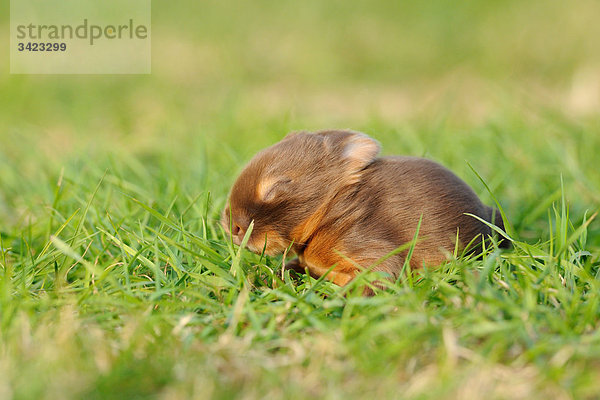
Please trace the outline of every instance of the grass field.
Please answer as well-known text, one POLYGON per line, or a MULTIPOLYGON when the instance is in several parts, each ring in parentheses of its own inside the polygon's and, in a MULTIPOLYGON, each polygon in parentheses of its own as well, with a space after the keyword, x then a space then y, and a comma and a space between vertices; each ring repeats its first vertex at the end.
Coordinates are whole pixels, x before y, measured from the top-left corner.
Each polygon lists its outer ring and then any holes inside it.
MULTIPOLYGON (((600 5, 595 1, 409 2, 266 2, 153 2, 153 73, 147 76, 9 76, 8 60, 0 64, 0 399, 223 399, 320 398, 343 399, 597 399, 600 392, 600 225, 594 217, 600 206, 600 23, 600 5), (381 141, 384 154, 422 155, 443 163, 468 182, 488 205, 497 198, 512 225, 513 250, 492 249, 481 260, 458 258, 437 269, 414 272, 372 299, 305 276, 295 281, 281 271, 282 258, 265 258, 231 246, 217 224, 229 187, 249 157, 294 129, 350 128, 366 132, 381 141)), ((8 32, 8 5, 1 5, 0 24, 8 32)), ((0 42, 0 54, 8 54, 8 39, 0 42)))

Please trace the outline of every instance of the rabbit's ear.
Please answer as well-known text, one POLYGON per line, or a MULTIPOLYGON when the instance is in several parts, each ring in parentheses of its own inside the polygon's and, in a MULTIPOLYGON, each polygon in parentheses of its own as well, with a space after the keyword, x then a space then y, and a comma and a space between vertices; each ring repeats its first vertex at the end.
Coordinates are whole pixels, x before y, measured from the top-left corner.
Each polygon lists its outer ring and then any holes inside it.
POLYGON ((319 132, 316 134, 324 136, 331 151, 338 153, 342 160, 347 166, 349 171, 352 173, 360 171, 376 159, 380 151, 380 146, 378 142, 367 135, 363 133, 349 130, 332 130, 319 132))
POLYGON ((350 167, 353 172, 362 170, 364 168, 376 159, 380 151, 380 146, 377 141, 362 133, 357 132, 353 132, 345 144, 342 157, 347 161, 350 167))
POLYGON ((264 202, 271 202, 275 200, 285 193, 289 191, 290 187, 291 179, 286 177, 279 177, 277 178, 267 178, 263 180, 258 184, 257 191, 257 195, 258 199, 264 202))

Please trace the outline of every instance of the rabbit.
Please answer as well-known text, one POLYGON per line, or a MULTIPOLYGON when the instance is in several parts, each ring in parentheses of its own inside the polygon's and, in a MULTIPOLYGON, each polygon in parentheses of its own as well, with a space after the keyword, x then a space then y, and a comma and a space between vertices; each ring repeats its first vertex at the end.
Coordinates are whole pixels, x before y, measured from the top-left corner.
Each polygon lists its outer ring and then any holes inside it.
MULTIPOLYGON (((435 162, 423 158, 403 156, 379 157, 380 147, 378 142, 365 134, 348 130, 292 133, 279 142, 261 151, 248 163, 232 186, 220 221, 225 231, 239 246, 252 220, 255 224, 246 245, 250 251, 272 255, 282 254, 289 248, 298 256, 286 266, 302 273, 307 269, 314 278, 328 273, 326 278, 341 286, 347 285, 364 267, 383 272, 391 279, 398 278, 409 250, 407 244, 414 240, 418 226, 419 230, 409 262, 411 269, 442 264, 458 248, 481 249, 482 240, 492 234, 490 227, 466 213, 473 214, 504 229, 498 211, 483 204, 471 188, 448 169, 435 162), (403 251, 392 252, 405 244, 403 251)), ((507 247, 508 241, 499 241, 501 247, 507 247)), ((373 294, 372 290, 366 289, 365 294, 373 294)))

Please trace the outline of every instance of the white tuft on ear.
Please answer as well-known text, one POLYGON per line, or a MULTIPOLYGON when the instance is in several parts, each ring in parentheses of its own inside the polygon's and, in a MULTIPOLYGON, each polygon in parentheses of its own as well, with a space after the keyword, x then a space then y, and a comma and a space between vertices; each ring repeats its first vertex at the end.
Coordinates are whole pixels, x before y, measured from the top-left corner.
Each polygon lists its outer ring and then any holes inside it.
POLYGON ((352 171, 359 171, 375 160, 380 150, 380 146, 377 141, 362 133, 358 132, 351 132, 344 146, 342 157, 347 160, 352 171))

